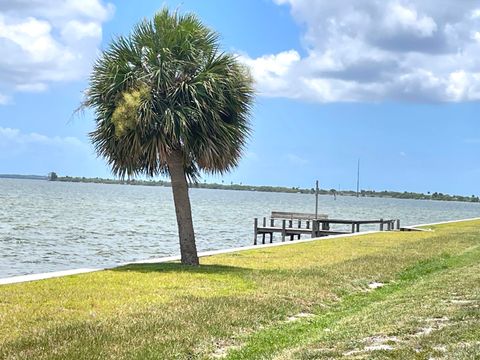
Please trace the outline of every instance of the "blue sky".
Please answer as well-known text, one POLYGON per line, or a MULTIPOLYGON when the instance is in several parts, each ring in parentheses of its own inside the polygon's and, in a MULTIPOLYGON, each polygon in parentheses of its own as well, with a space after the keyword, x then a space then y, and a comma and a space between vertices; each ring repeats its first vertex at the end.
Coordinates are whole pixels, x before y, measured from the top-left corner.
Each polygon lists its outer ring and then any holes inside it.
MULTIPOLYGON (((128 33, 134 23, 145 17, 149 17, 164 5, 184 11, 193 11, 221 34, 224 49, 237 53, 250 68, 257 82, 258 97, 252 119, 254 132, 240 166, 222 180, 226 182, 311 187, 318 178, 324 188, 354 189, 357 159, 361 159, 362 168, 361 185, 363 189, 480 194, 480 121, 480 8, 475 1, 443 1, 443 7, 434 1, 354 1, 262 0, 225 1, 221 0, 155 2, 151 1, 34 0, 29 2, 15 1, 0 3, 0 173, 43 174, 54 171, 62 175, 107 177, 111 175, 104 161, 96 157, 87 135, 94 127, 92 115, 72 116, 86 87, 91 64, 99 49, 106 47, 113 36, 128 33)), ((223 179, 207 177, 207 181, 219 181, 223 179)))

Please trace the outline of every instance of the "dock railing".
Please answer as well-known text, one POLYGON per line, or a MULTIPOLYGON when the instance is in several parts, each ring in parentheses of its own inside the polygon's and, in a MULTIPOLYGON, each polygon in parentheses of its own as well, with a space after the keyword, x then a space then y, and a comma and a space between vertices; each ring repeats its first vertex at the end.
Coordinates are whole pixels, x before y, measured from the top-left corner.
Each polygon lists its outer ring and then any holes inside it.
POLYGON ((273 237, 275 233, 280 233, 282 242, 286 242, 287 236, 292 242, 295 238, 300 239, 301 235, 308 235, 312 238, 333 235, 356 233, 361 232, 361 225, 378 225, 380 231, 391 231, 400 229, 400 219, 352 220, 330 219, 324 214, 319 214, 315 220, 315 214, 277 212, 273 212, 268 222, 265 216, 260 225, 258 217, 254 219, 254 245, 258 245, 258 235, 262 236, 261 244, 266 244, 266 235, 269 235, 269 242, 273 244, 273 237), (348 226, 349 230, 332 230, 330 225, 344 225, 348 226), (277 221, 281 221, 281 226, 276 225, 277 221))

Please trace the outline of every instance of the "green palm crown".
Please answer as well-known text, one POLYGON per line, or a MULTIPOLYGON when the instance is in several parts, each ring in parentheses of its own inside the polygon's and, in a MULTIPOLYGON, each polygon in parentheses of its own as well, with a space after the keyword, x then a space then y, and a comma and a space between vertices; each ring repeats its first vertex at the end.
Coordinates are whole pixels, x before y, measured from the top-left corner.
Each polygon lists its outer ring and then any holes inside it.
POLYGON ((250 132, 249 117, 254 95, 252 80, 247 69, 233 55, 220 51, 218 34, 202 24, 196 16, 191 14, 181 15, 164 9, 155 15, 151 21, 144 20, 135 27, 130 35, 116 38, 95 63, 83 106, 93 108, 95 112, 96 129, 90 134, 97 153, 108 160, 114 174, 122 177, 140 174, 151 176, 169 173, 167 159, 172 152, 182 153, 185 173, 190 180, 195 180, 201 171, 209 173, 224 173, 237 165, 250 132))

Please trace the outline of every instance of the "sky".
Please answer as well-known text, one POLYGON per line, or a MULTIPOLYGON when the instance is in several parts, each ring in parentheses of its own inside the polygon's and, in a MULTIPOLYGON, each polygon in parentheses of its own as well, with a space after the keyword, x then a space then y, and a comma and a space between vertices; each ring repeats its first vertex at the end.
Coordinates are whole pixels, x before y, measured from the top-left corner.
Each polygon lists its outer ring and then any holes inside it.
POLYGON ((352 189, 356 187, 357 160, 361 161, 361 189, 451 193, 467 195, 480 195, 480 18, 480 2, 468 0, 366 0, 361 2, 342 0, 249 0, 235 1, 213 0, 154 1, 58 0, 0 0, 0 173, 43 174, 54 171, 61 175, 96 177, 112 177, 104 159, 97 158, 87 135, 95 126, 93 113, 75 114, 86 88, 93 61, 115 36, 128 34, 134 24, 165 6, 184 12, 194 12, 209 26, 220 33, 223 50, 237 54, 240 61, 249 67, 254 78, 257 95, 251 118, 253 132, 238 168, 223 177, 203 177, 210 182, 312 187, 318 178, 322 188, 352 189))

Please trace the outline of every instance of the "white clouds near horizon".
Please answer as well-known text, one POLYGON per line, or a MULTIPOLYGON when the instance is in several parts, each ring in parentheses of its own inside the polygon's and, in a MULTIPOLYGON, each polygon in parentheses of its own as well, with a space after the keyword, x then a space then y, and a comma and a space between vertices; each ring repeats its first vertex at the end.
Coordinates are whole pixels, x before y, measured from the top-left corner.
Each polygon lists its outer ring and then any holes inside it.
POLYGON ((99 0, 12 0, 8 1, 0 0, 0 73, 0 104, 6 104, 13 93, 18 92, 37 92, 46 90, 52 82, 79 80, 87 75, 97 54, 97 50, 102 38, 102 24, 112 16, 114 9, 112 4, 106 4, 99 0))
POLYGON ((240 57, 249 65, 256 80, 259 93, 265 96, 290 98, 321 102, 363 101, 369 102, 390 101, 455 102, 480 100, 480 3, 470 0, 455 1, 451 0, 388 0, 384 1, 366 0, 361 2, 344 0, 330 1, 296 0, 272 0, 281 6, 290 6, 292 16, 305 29, 302 38, 304 56, 298 49, 288 49, 276 54, 266 54, 257 58, 252 58, 245 54, 240 57))
POLYGON ((51 171, 64 175, 73 175, 81 174, 84 176, 99 176, 100 174, 107 175, 108 171, 105 169, 104 162, 96 157, 93 147, 86 141, 74 136, 54 136, 33 132, 23 131, 17 128, 3 127, 0 126, 0 173, 37 174, 46 174, 51 171))
POLYGON ((7 151, 12 151, 12 149, 16 151, 22 151, 28 147, 33 146, 33 147, 41 145, 56 148, 69 148, 78 149, 82 151, 86 151, 93 152, 89 145, 83 142, 77 138, 68 136, 66 137, 55 136, 51 137, 41 134, 33 132, 27 133, 23 132, 19 129, 16 128, 0 127, 0 156, 3 154, 12 155, 7 151))

